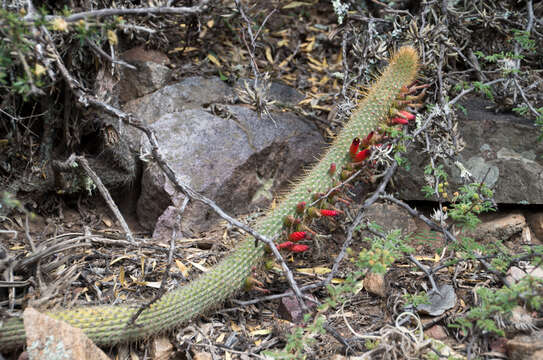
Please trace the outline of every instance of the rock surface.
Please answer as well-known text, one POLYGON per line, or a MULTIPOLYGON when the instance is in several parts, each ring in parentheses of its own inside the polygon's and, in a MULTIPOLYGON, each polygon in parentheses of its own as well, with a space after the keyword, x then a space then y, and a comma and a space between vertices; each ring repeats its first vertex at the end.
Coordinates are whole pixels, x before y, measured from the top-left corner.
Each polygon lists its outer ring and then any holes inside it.
POLYGON ((543 212, 536 212, 538 213, 533 213, 527 216, 527 220, 530 227, 530 228, 535 236, 539 241, 543 241, 543 212))
MULTIPOLYGON (((212 199, 227 212, 234 215, 245 213, 258 207, 266 207, 279 190, 285 189, 289 181, 295 179, 323 150, 325 142, 315 126, 294 115, 286 113, 273 113, 275 123, 244 106, 234 105, 221 105, 215 108, 217 116, 199 107, 206 104, 227 101, 233 91, 218 79, 189 78, 180 83, 168 86, 140 100, 138 107, 142 109, 138 116, 152 124, 166 160, 181 178, 199 192, 212 199)), ((177 195, 154 164, 144 170, 142 182, 142 193, 138 202, 137 211, 141 224, 151 230, 158 218, 167 207, 180 201, 181 195, 177 195)), ((187 231, 204 231, 218 218, 212 210, 202 204, 191 202, 183 216, 182 228, 187 231)))
POLYGON ((169 79, 171 74, 171 69, 166 65, 170 64, 169 58, 164 54, 158 51, 152 50, 147 50, 142 46, 128 50, 121 55, 121 59, 138 68, 136 70, 125 67, 122 68, 123 74, 120 78, 119 87, 119 100, 123 102, 149 94, 165 85, 169 79))
POLYGON ((507 341, 506 346, 507 352, 509 359, 513 360, 530 359, 534 359, 533 355, 538 352, 541 353, 541 350, 543 350, 543 332, 539 331, 529 335, 519 335, 507 341))
MULTIPOLYGON (((543 204, 543 142, 538 142, 537 138, 539 133, 532 122, 519 117, 513 114, 497 114, 485 109, 489 102, 476 98, 472 98, 463 102, 467 115, 458 110, 458 117, 460 134, 466 145, 459 155, 460 162, 468 169, 477 180, 481 181, 487 173, 485 181, 487 185, 494 189, 496 202, 500 203, 521 204, 543 204)), ((428 161, 420 152, 414 151, 407 155, 411 165, 410 171, 401 170, 396 177, 396 182, 400 184, 396 190, 401 198, 405 200, 426 200, 420 190, 424 184, 423 170, 428 161)), ((448 180, 452 187, 457 187, 461 182, 459 169, 451 163, 445 163, 445 169, 451 176, 448 180)))
POLYGON ((482 222, 474 230, 463 230, 461 234, 464 236, 470 237, 478 241, 488 243, 499 241, 506 241, 516 234, 521 233, 526 225, 526 218, 520 213, 511 213, 506 215, 490 213, 482 217, 482 222))

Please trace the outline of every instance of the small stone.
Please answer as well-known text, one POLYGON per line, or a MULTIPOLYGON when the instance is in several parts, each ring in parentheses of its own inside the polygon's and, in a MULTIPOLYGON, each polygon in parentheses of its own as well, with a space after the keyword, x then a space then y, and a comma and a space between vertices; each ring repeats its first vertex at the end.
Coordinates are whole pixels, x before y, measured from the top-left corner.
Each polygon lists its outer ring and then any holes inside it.
POLYGON ((523 229, 526 225, 526 219, 521 213, 513 213, 505 216, 493 215, 489 217, 490 219, 480 224, 473 230, 466 231, 465 236, 472 237, 478 241, 483 241, 487 243, 494 241, 506 241, 514 235, 518 233, 522 233, 523 229))
POLYGON ((384 274, 380 274, 374 273, 369 272, 364 279, 364 288, 370 293, 376 295, 380 297, 386 297, 386 285, 385 281, 384 274))
POLYGON ((543 269, 540 267, 535 268, 534 266, 530 265, 523 270, 518 267, 513 266, 509 269, 507 273, 506 280, 512 283, 516 283, 527 275, 529 275, 535 278, 543 279, 543 269))
POLYGON ((531 230, 539 241, 543 241, 543 212, 539 212, 537 213, 528 215, 527 217, 527 221, 529 226, 531 230))
POLYGON ((165 360, 170 359, 174 351, 174 347, 173 346, 167 337, 161 337, 153 339, 151 346, 151 358, 155 360, 165 360))
POLYGON ((530 335, 521 335, 517 336, 510 340, 508 340, 506 344, 507 354, 511 360, 532 359, 535 354, 543 349, 543 333, 541 330, 530 335))
MULTIPOLYGON (((290 296, 281 298, 281 302, 279 307, 278 312, 281 318, 290 322, 295 323, 300 323, 303 319, 303 315, 302 310, 298 301, 295 296, 290 296)), ((305 304, 310 310, 316 307, 316 303, 309 301, 305 300, 305 304)), ((313 295, 306 295, 310 298, 314 299, 313 295)))
POLYGON ((195 360, 212 360, 212 355, 209 353, 203 352, 199 352, 195 354, 193 358, 195 360))
POLYGON ((439 286, 439 293, 433 293, 428 296, 429 303, 421 304, 417 306, 417 310, 419 313, 426 314, 433 316, 439 316, 448 310, 454 307, 456 303, 457 298, 453 286, 446 284, 439 286))
POLYGON ((438 325, 435 325, 428 329, 429 330, 424 331, 425 335, 426 335, 437 340, 443 340, 447 338, 447 334, 442 326, 438 325))

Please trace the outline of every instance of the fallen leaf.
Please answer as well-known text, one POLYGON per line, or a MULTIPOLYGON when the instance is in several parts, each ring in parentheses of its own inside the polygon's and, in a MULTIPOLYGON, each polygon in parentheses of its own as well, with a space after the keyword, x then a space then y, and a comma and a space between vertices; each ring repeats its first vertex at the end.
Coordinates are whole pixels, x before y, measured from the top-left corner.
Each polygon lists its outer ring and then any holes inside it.
POLYGON ((283 7, 281 8, 284 9, 290 9, 302 6, 310 6, 314 5, 312 3, 308 3, 299 1, 293 1, 283 7))
POLYGON ((271 49, 268 45, 265 49, 265 54, 266 58, 270 64, 274 64, 274 60, 272 56, 271 49))
POLYGON ((311 268, 302 268, 296 269, 297 272, 308 275, 322 275, 331 272, 331 269, 330 269, 326 267, 315 267, 311 268))
POLYGON ((132 256, 124 255, 122 256, 121 256, 111 261, 109 265, 113 265, 121 260, 126 259, 130 259, 131 257, 132 256))
POLYGON ((214 55, 210 54, 208 54, 207 57, 210 61, 218 67, 222 67, 222 66, 219 60, 214 55))
POLYGON ((240 332, 242 330, 241 327, 232 321, 231 320, 231 324, 230 324, 233 331, 240 332))
POLYGON ((107 217, 104 217, 102 220, 102 221, 107 227, 111 227, 113 224, 112 220, 107 217))
POLYGON ((177 267, 185 278, 187 278, 189 275, 188 268, 180 261, 176 259, 175 262, 177 267))
POLYGON ((266 329, 263 329, 255 330, 249 333, 252 336, 256 336, 267 335, 271 333, 272 329, 270 328, 266 329))

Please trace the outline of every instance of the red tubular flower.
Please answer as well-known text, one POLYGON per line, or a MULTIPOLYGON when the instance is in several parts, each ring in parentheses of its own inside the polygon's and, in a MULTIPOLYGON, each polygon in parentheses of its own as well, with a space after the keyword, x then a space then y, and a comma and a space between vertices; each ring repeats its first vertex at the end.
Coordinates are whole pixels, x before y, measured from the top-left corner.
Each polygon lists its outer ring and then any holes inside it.
POLYGON ((330 165, 329 172, 330 175, 334 175, 336 171, 336 165, 337 164, 333 163, 330 165))
POLYGON ((360 143, 360 140, 357 136, 353 141, 350 147, 349 152, 351 156, 351 157, 355 157, 358 151, 360 143))
POLYGON ((399 115, 404 118, 408 120, 413 120, 415 119, 415 115, 408 112, 409 111, 402 110, 400 111, 398 111, 398 115, 399 115))
POLYGON ((362 142, 362 146, 363 148, 367 148, 370 144, 372 138, 374 134, 374 131, 371 131, 362 142))
POLYGON ((299 241, 306 238, 306 232, 302 231, 297 231, 299 232, 294 232, 289 235, 288 238, 290 241, 295 242, 299 241))
POLYGON ((401 117, 395 117, 390 120, 390 122, 393 124, 399 124, 403 125, 408 124, 408 119, 401 117))
POLYGON ((370 155, 370 150, 368 149, 364 149, 366 150, 361 151, 353 158, 354 162, 360 162, 364 160, 370 155))
POLYGON ((294 244, 290 249, 290 251, 297 253, 302 252, 304 252, 308 250, 309 248, 309 246, 302 244, 294 244))
POLYGON ((294 244, 293 242, 289 241, 285 242, 284 242, 277 245, 277 249, 291 249, 294 244))
POLYGON ((306 203, 307 202, 301 201, 303 202, 299 202, 296 206, 296 212, 299 214, 303 213, 305 209, 306 203))
POLYGON ((335 210, 333 210, 321 209, 320 212, 321 215, 324 216, 335 216, 339 215, 339 212, 335 210))

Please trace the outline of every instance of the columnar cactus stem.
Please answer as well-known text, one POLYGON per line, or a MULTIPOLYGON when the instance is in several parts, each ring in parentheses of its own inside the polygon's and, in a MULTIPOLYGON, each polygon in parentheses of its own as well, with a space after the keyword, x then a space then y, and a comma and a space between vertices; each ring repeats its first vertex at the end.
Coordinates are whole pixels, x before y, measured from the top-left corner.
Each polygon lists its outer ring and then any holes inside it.
MULTIPOLYGON (((211 270, 189 284, 167 293, 163 297, 141 313, 135 324, 131 324, 131 318, 139 307, 126 305, 81 307, 51 311, 48 315, 82 329, 95 343, 104 345, 144 338, 177 327, 231 296, 246 284, 253 268, 263 258, 264 244, 256 243, 252 237, 247 237, 234 251, 211 270)), ((285 228, 299 222, 300 216, 308 216, 305 206, 313 201, 313 194, 325 193, 334 186, 353 161, 351 157, 358 150, 351 147, 354 138, 364 139, 382 123, 386 123, 389 119, 391 110, 417 76, 418 65, 418 55, 412 47, 401 47, 391 59, 389 65, 369 90, 366 96, 336 139, 313 169, 296 184, 284 198, 281 203, 254 227, 263 235, 271 238, 277 234, 281 234, 285 228)), ((22 319, 12 318, 0 323, 0 349, 22 346, 25 340, 25 334, 22 319)), ((328 214, 337 213, 333 210, 324 210, 328 214)))

